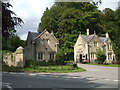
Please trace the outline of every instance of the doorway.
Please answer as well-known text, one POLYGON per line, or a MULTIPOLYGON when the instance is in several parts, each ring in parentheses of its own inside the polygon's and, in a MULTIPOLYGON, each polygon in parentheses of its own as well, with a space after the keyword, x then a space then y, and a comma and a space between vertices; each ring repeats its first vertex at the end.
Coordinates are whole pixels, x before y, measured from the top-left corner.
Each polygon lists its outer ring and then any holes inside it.
POLYGON ((82 54, 80 54, 80 63, 82 63, 82 54))

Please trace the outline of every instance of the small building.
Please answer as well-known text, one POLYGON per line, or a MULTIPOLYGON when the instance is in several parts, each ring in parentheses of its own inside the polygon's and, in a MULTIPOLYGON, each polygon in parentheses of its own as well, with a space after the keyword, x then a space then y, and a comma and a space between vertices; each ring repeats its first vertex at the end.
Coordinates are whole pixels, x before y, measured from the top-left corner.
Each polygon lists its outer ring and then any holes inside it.
POLYGON ((95 54, 98 49, 100 49, 105 52, 106 57, 106 61, 104 62, 109 63, 113 63, 111 62, 115 60, 115 55, 112 49, 111 42, 110 37, 109 39, 109 35, 110 34, 106 33, 106 37, 98 37, 94 31, 94 34, 90 35, 89 34, 89 29, 87 29, 87 35, 82 35, 80 34, 78 38, 74 47, 74 61, 78 63, 81 63, 85 61, 90 62, 96 62, 94 61, 98 58, 96 58, 96 54, 95 54))
POLYGON ((43 61, 43 60, 47 61, 51 60, 55 60, 56 56, 57 52, 58 54, 59 46, 59 42, 54 35, 52 31, 52 33, 50 33, 46 30, 44 30, 44 31, 40 33, 34 32, 30 32, 29 30, 28 35, 26 42, 27 45, 26 46, 24 50, 24 56, 25 60, 31 60, 29 59, 34 60, 43 61))

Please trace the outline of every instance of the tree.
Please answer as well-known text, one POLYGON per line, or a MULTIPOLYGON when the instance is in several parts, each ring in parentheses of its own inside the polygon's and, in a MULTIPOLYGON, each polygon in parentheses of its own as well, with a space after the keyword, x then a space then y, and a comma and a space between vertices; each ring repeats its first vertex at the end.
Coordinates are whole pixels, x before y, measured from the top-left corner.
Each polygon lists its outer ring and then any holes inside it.
POLYGON ((2 2, 2 36, 7 40, 9 37, 10 36, 14 34, 16 32, 15 27, 15 26, 20 25, 22 24, 20 23, 23 23, 22 19, 18 17, 16 17, 16 15, 13 11, 9 10, 11 9, 9 8, 13 6, 9 3, 6 3, 2 2))
MULTIPOLYGON (((95 31, 100 34, 101 30, 99 27, 99 20, 100 22, 99 13, 99 9, 98 11, 97 6, 89 2, 71 2, 56 2, 50 9, 46 8, 46 10, 43 15, 41 20, 40 25, 42 25, 42 28, 43 30, 46 29, 50 32, 53 31, 55 36, 58 38, 60 45, 60 53, 63 53, 60 55, 64 56, 64 53, 67 53, 67 60, 73 60, 73 58, 74 50, 73 52, 74 45, 79 35, 80 30, 83 34, 86 34, 86 30, 88 27, 91 31, 89 32, 92 33, 95 31)), ((39 28, 38 31, 40 31, 39 28)))
POLYGON ((104 52, 99 49, 96 51, 97 63, 99 64, 103 64, 106 59, 106 57, 104 53, 104 52))
POLYGON ((15 26, 21 26, 21 23, 23 23, 22 19, 16 16, 16 15, 13 11, 9 10, 11 9, 9 8, 13 6, 8 2, 7 3, 3 2, 2 3, 2 50, 8 50, 15 51, 18 46, 18 45, 22 45, 25 46, 23 45, 24 41, 20 40, 20 38, 14 34, 16 33, 15 26))
POLYGON ((120 18, 119 20, 120 16, 120 8, 119 8, 114 11, 108 8, 105 8, 101 14, 100 13, 101 17, 100 15, 102 26, 101 25, 103 32, 108 32, 109 34, 110 40, 111 38, 113 50, 116 56, 116 59, 119 63, 120 61, 120 52, 119 54, 120 50, 120 18))
POLYGON ((21 40, 17 35, 14 35, 10 37, 9 40, 6 41, 3 37, 3 45, 2 49, 5 50, 13 51, 13 52, 20 46, 24 47, 25 45, 25 41, 21 40))

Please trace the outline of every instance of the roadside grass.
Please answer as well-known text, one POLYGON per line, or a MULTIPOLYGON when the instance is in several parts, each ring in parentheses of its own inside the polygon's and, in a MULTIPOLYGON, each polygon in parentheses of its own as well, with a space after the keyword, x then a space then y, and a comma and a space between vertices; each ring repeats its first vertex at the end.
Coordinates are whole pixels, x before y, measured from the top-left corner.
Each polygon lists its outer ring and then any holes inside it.
POLYGON ((71 65, 57 65, 59 66, 55 65, 57 66, 36 66, 23 68, 21 67, 17 68, 19 67, 12 67, 4 66, 2 67, 2 71, 13 72, 43 72, 56 73, 63 73, 76 72, 80 72, 87 71, 85 69, 78 67, 80 68, 73 68, 73 66, 71 65))
POLYGON ((120 65, 118 64, 100 64, 90 63, 86 63, 89 65, 95 65, 102 66, 115 67, 120 67, 120 65))

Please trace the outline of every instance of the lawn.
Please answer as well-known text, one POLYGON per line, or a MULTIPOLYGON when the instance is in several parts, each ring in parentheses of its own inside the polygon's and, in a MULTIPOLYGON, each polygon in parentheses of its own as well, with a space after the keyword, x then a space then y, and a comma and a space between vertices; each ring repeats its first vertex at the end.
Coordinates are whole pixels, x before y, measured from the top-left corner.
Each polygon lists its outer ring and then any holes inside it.
POLYGON ((104 64, 100 64, 88 63, 88 65, 97 65, 102 66, 115 67, 120 67, 120 65, 116 64, 110 64, 106 65, 104 64))
POLYGON ((57 66, 36 66, 32 67, 22 68, 18 67, 20 68, 16 67, 4 67, 3 66, 2 71, 13 72, 45 72, 58 73, 63 73, 76 72, 80 72, 87 71, 85 69, 81 68, 73 68, 73 66, 71 65, 61 65, 57 66))

